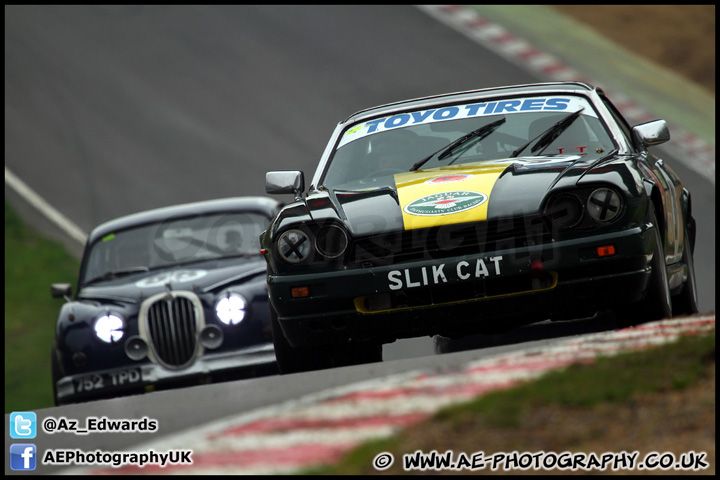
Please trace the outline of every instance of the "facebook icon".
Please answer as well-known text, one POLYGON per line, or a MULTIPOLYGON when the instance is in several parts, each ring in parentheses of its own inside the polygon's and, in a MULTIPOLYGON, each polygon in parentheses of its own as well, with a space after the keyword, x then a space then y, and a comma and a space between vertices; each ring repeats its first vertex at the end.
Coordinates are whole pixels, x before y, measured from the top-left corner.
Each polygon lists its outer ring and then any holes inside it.
POLYGON ((35 444, 12 444, 10 447, 10 466, 13 471, 31 471, 36 469, 36 455, 37 449, 35 444))

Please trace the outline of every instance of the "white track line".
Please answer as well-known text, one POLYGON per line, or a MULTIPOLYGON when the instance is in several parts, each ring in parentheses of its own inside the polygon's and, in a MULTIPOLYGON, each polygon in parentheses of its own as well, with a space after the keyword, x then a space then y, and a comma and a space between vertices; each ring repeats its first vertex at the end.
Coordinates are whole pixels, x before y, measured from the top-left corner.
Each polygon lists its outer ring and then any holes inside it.
POLYGON ((82 245, 86 243, 87 236, 80 228, 49 204, 26 184, 15 175, 5 166, 5 183, 16 192, 31 205, 62 230, 66 234, 71 238, 77 241, 82 245))

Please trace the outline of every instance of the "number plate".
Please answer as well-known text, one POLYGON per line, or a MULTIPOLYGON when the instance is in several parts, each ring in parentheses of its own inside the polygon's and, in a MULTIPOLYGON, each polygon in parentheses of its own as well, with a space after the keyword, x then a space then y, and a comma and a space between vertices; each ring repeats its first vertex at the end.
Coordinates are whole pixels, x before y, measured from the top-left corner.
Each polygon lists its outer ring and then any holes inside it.
POLYGON ((441 264, 425 266, 419 268, 395 270, 388 272, 389 290, 396 290, 468 281, 476 282, 491 277, 500 276, 503 256, 493 256, 484 258, 478 258, 471 262, 463 260, 456 263, 441 264))
POLYGON ((140 369, 129 369, 108 373, 88 375, 75 380, 74 383, 76 393, 95 391, 110 388, 134 384, 142 380, 140 369))

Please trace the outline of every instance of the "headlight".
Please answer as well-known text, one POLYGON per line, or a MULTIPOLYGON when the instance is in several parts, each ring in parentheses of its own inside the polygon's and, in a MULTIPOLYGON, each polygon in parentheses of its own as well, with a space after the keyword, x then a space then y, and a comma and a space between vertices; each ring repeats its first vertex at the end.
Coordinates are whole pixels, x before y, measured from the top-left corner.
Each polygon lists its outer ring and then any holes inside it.
POLYGON ((98 318, 95 322, 94 328, 96 334, 99 339, 107 343, 116 343, 124 336, 125 323, 121 316, 109 313, 98 318))
POLYGON ((221 321, 227 325, 235 325, 240 323, 245 318, 246 312, 247 302, 243 296, 237 293, 229 292, 219 300, 216 305, 216 314, 221 321))
POLYGON ((587 202, 587 210, 591 217, 596 220, 602 222, 608 222, 617 216, 620 211, 621 203, 620 196, 614 190, 607 188, 598 188, 591 193, 587 202))
POLYGON ((546 214, 549 215, 555 225, 562 228, 572 228, 580 223, 584 214, 583 202, 576 195, 568 193, 564 193, 556 196, 551 200, 546 209, 546 214))
POLYGON ((343 229, 335 225, 330 225, 321 228, 317 233, 316 238, 316 250, 323 256, 330 259, 336 258, 342 255, 345 251, 348 245, 348 239, 347 235, 343 229))
POLYGON ((285 232, 280 236, 276 243, 277 249, 281 257, 286 261, 290 263, 299 263, 305 260, 309 255, 311 246, 311 242, 307 234, 300 230, 294 229, 285 232))

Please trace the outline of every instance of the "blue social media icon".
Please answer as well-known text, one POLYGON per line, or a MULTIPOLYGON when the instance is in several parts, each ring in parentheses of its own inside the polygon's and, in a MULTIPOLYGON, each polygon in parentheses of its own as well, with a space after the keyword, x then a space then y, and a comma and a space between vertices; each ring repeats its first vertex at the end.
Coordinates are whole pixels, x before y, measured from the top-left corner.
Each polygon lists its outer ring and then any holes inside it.
POLYGON ((37 420, 36 413, 32 412, 12 412, 10 416, 10 421, 9 425, 11 438, 20 439, 32 439, 36 437, 37 431, 37 420))
POLYGON ((10 466, 13 471, 31 471, 36 469, 37 446, 33 444, 11 444, 10 449, 10 466))

